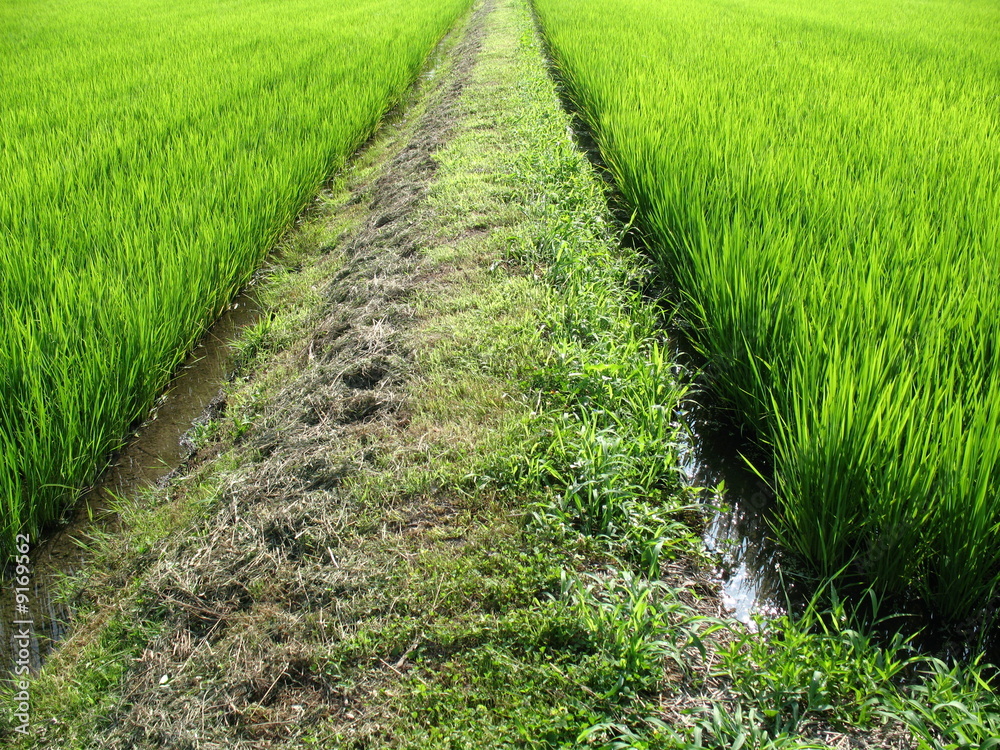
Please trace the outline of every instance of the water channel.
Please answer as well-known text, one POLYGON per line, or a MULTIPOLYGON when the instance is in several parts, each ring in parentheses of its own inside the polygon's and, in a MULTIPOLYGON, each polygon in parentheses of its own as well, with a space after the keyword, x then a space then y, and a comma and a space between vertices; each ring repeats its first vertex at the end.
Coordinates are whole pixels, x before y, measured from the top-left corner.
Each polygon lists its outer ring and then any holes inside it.
POLYGON ((37 672, 54 645, 64 636, 70 613, 65 603, 58 599, 56 581, 62 576, 71 575, 87 563, 86 539, 96 532, 114 532, 117 521, 113 509, 116 496, 124 496, 160 482, 183 465, 193 452, 193 446, 188 436, 193 427, 207 412, 232 374, 235 360, 234 343, 240 331, 259 320, 260 311, 251 288, 238 296, 208 330, 180 367, 147 419, 132 435, 94 486, 86 491, 68 512, 68 523, 42 539, 30 552, 29 617, 16 614, 12 570, 6 570, 0 595, 0 673, 8 674, 14 666, 14 656, 19 647, 14 639, 20 629, 15 620, 30 620, 30 669, 37 672))

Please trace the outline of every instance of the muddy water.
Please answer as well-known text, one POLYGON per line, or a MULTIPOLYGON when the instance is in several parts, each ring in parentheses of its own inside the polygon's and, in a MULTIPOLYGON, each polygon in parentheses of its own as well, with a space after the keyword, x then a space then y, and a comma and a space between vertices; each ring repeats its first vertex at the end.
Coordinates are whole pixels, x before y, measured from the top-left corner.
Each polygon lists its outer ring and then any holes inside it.
POLYGON ((774 496, 766 481, 753 471, 744 456, 749 454, 757 467, 761 465, 760 457, 753 454, 753 446, 733 425, 719 420, 710 408, 695 404, 682 416, 691 428, 690 441, 685 445, 681 457, 684 474, 689 485, 714 489, 724 482, 724 490, 709 499, 717 507, 704 535, 705 545, 720 563, 717 572, 722 588, 723 604, 735 618, 750 624, 755 613, 769 618, 786 610, 780 553, 770 538, 769 525, 774 509, 774 496))
MULTIPOLYGON (((210 412, 212 403, 233 371, 235 353, 232 345, 240 331, 258 320, 260 313, 252 289, 239 295, 223 313, 185 360, 146 420, 128 441, 94 487, 85 493, 70 511, 68 524, 32 545, 28 598, 30 611, 30 666, 33 671, 38 669, 54 646, 65 634, 70 613, 66 605, 56 598, 53 584, 61 576, 74 573, 87 563, 87 553, 80 543, 95 531, 114 531, 117 521, 112 511, 114 496, 125 496, 141 488, 158 483, 190 457, 193 447, 190 433, 196 422, 210 412)), ((23 626, 14 624, 14 620, 26 620, 25 616, 15 614, 14 585, 8 569, 0 593, 0 675, 7 674, 14 665, 14 655, 20 646, 15 637, 23 626)))
POLYGON ((671 331, 672 351, 678 377, 694 386, 694 397, 680 416, 691 431, 681 449, 681 468, 686 482, 691 486, 711 489, 723 485, 725 489, 706 498, 716 507, 703 538, 706 547, 718 561, 717 575, 720 583, 723 604, 733 617, 752 626, 755 614, 769 619, 786 611, 791 582, 783 578, 781 551, 773 541, 770 526, 775 510, 775 496, 767 481, 770 471, 767 458, 717 404, 711 403, 712 384, 701 383, 691 374, 698 372, 701 362, 682 333, 671 331))

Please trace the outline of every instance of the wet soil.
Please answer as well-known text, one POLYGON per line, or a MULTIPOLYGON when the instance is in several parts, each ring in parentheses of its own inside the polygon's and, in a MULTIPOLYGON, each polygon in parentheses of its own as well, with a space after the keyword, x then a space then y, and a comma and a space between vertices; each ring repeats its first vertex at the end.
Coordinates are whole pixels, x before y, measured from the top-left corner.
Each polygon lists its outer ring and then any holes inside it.
MULTIPOLYGON (((71 612, 66 603, 58 598, 55 585, 61 576, 73 574, 88 562, 86 539, 96 533, 114 531, 116 526, 114 507, 115 498, 136 493, 148 486, 163 482, 193 455, 198 427, 219 416, 226 409, 221 389, 232 373, 235 362, 233 343, 241 330, 257 321, 260 311, 252 287, 239 294, 206 333, 181 365, 145 422, 136 430, 93 487, 86 491, 68 512, 65 524, 51 532, 34 545, 31 554, 31 588, 29 603, 32 628, 30 667, 36 672, 57 642, 64 636, 71 612)), ((13 619, 26 619, 15 614, 13 585, 6 579, 0 594, 0 672, 5 674, 12 669, 15 649, 13 619)))

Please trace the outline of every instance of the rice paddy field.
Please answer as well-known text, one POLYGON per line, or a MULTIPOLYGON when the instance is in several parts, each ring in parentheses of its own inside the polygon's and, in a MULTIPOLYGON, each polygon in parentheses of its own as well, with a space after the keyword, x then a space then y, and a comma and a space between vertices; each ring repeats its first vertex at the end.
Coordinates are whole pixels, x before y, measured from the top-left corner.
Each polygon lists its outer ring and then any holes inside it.
POLYGON ((659 266, 682 294, 684 313, 715 387, 774 454, 774 484, 780 508, 776 531, 782 542, 823 575, 845 570, 891 595, 919 596, 946 618, 962 619, 996 593, 1000 577, 1000 40, 1000 6, 991 0, 917 1, 692 0, 684 3, 635 0, 537 0, 536 8, 554 56, 624 196, 638 209, 659 266))
MULTIPOLYGON (((654 3, 649 0, 537 0, 536 11, 557 63, 626 199, 638 210, 659 269, 675 284, 713 385, 774 454, 780 541, 826 576, 845 569, 891 595, 917 595, 949 618, 963 618, 995 592, 1000 581, 1000 256, 1000 9, 992 2, 738 0, 654 3)), ((416 75, 428 52, 469 4, 467 0, 344 3, 117 0, 107 4, 31 2, 0 8, 0 523, 5 540, 21 529, 36 533, 96 476, 128 430, 149 408, 192 343, 244 283, 317 188, 362 143, 416 75)))
POLYGON ((68 499, 95 478, 132 423, 144 416, 190 345, 253 273, 266 253, 323 181, 369 136, 381 116, 401 97, 435 43, 468 5, 467 0, 364 0, 360 2, 293 0, 207 3, 202 0, 114 0, 104 3, 28 0, 0 5, 0 531, 7 542, 17 530, 35 531, 58 515, 68 499))
POLYGON ((109 0, 0 3, 0 553, 16 532, 31 532, 31 548, 4 569, 0 622, 0 746, 16 748, 460 748, 990 748, 1000 736, 996 608, 1000 578, 1000 296, 997 291, 1000 158, 1000 9, 993 0, 310 0, 109 0), (740 426, 761 445, 732 444, 764 459, 748 484, 779 501, 772 531, 790 554, 760 553, 747 533, 742 475, 713 465, 713 434, 736 435, 740 426), (56 521, 88 483, 106 495, 115 523, 56 521), (204 332, 252 276, 260 322, 204 332), (787 612, 766 596, 735 612, 732 583, 749 592, 764 567, 783 580, 787 612), (240 361, 232 378, 188 366, 209 339, 227 342, 240 361), (130 432, 114 468, 185 453, 156 476, 97 477, 130 432), (585 118, 619 194, 575 139, 576 114, 585 118), (709 507, 728 493, 737 505, 706 532, 709 507), (702 355, 671 340, 678 329, 702 355))

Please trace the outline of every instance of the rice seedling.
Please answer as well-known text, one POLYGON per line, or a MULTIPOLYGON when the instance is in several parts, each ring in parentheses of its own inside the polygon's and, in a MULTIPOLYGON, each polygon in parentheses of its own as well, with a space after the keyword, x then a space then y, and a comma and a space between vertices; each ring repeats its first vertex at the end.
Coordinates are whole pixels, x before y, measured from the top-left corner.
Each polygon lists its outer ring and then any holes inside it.
POLYGON ((676 282, 688 320, 720 391, 774 453, 780 540, 827 576, 846 567, 886 593, 916 592, 949 618, 962 618, 983 605, 1000 581, 1000 300, 998 289, 1000 222, 1000 9, 985 0, 952 3, 768 0, 675 3, 644 0, 536 0, 537 12, 565 81, 598 140, 604 160, 653 241, 651 251, 664 275, 676 282))
POLYGON ((29 1, 0 7, 0 326, 0 541, 23 529, 33 533, 57 516, 68 498, 96 477, 108 453, 119 445, 129 425, 141 419, 193 341, 247 279, 302 206, 365 139, 418 72, 427 53, 468 4, 468 0, 366 0, 362 3, 259 0, 238 4, 183 0, 115 0, 104 4, 29 1))

